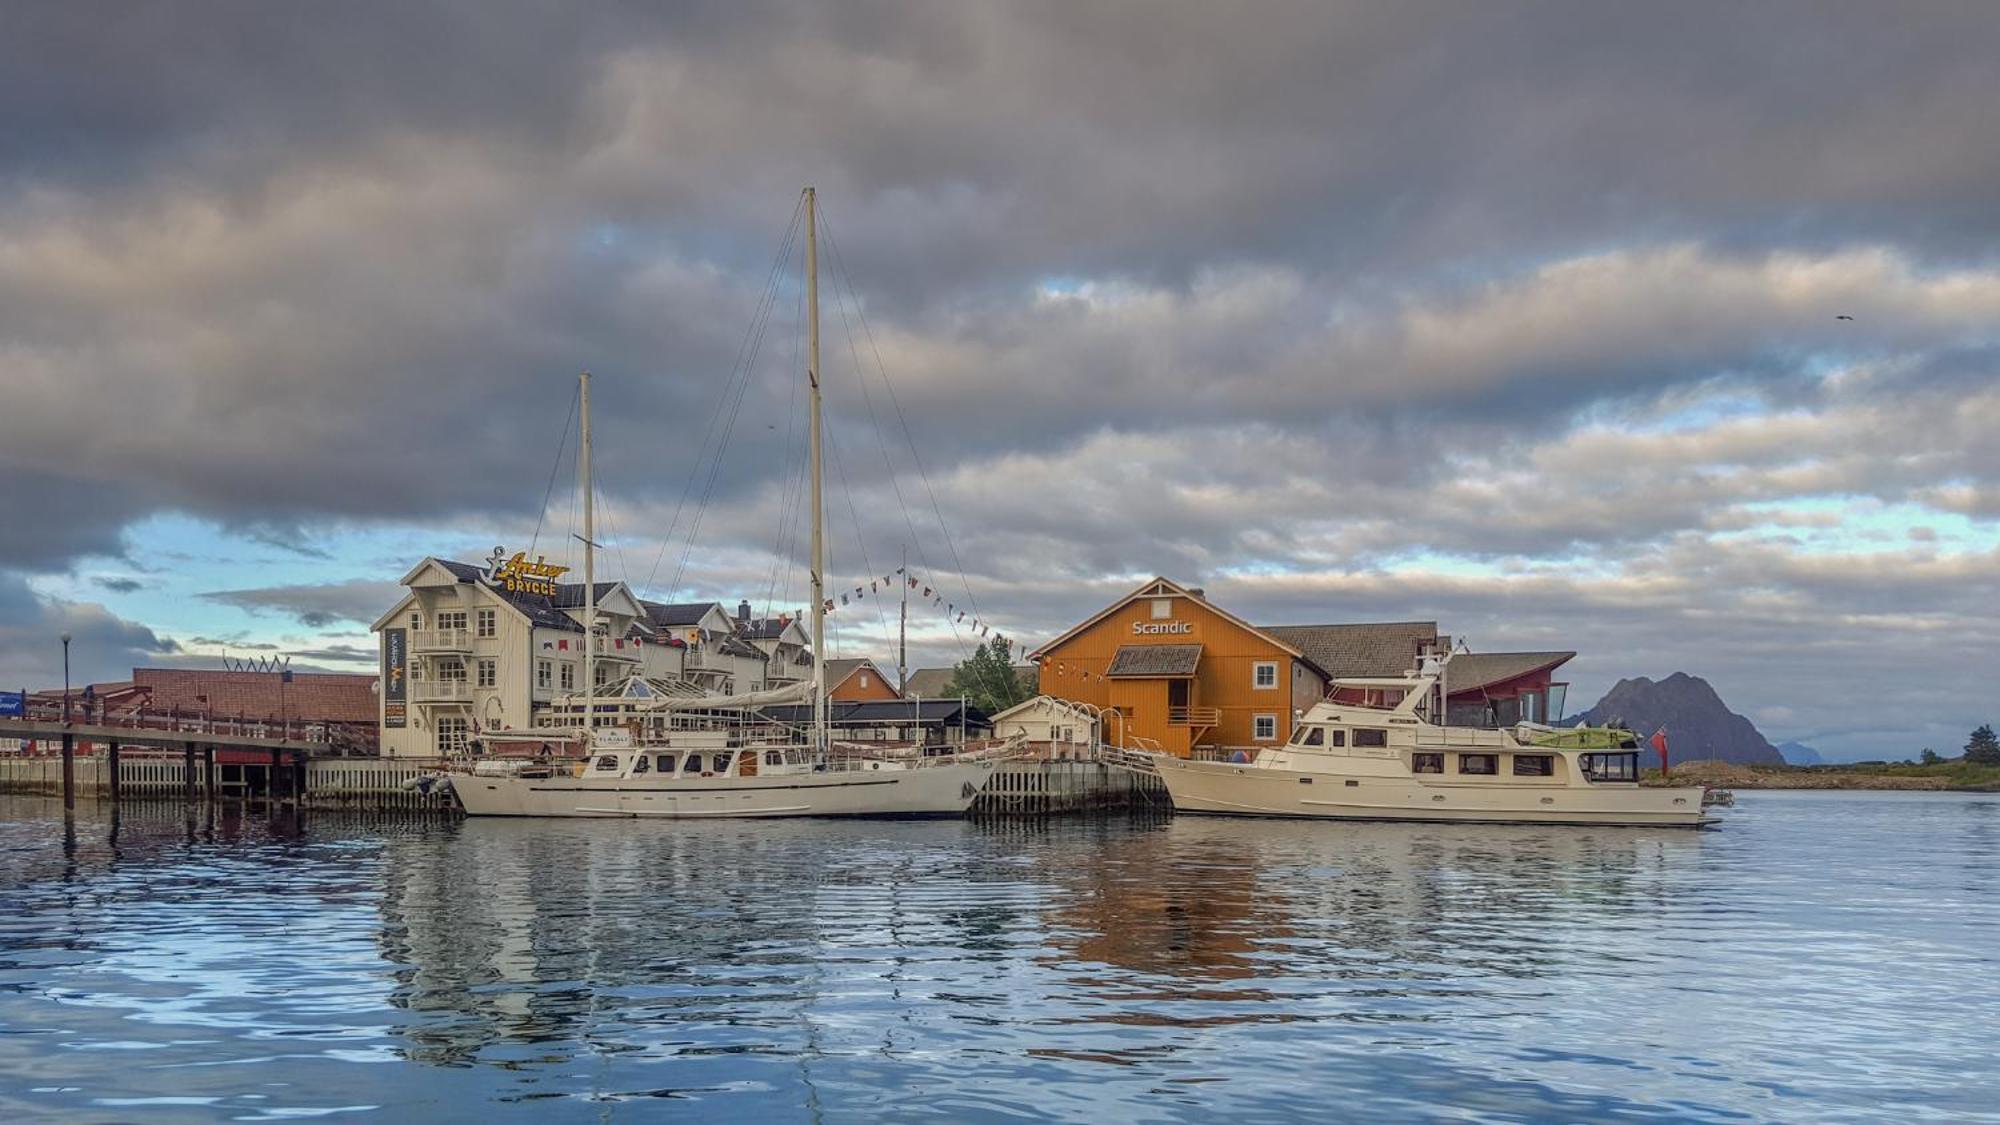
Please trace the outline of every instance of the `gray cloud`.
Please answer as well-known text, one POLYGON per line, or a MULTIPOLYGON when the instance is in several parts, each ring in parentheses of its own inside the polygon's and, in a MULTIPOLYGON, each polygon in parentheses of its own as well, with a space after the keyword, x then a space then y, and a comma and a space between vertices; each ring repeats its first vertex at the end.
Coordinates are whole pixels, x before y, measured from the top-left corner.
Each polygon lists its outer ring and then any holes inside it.
MULTIPOLYGON (((1866 5, 1328 4, 958 7, 903 3, 597 6, 585 17, 532 4, 436 3, 341 11, 224 4, 193 12, 59 5, 13 14, 0 64, 0 501, 39 514, 35 534, 0 537, 0 580, 123 553, 128 529, 154 513, 187 513, 305 557, 333 550, 327 526, 532 527, 577 368, 597 373, 600 469, 620 534, 645 571, 695 472, 798 185, 817 182, 829 209, 827 364, 838 464, 836 570, 864 576, 905 542, 934 570, 967 569, 982 601, 1025 633, 1052 630, 1140 576, 1163 570, 1299 617, 1457 616, 1482 634, 1647 643, 1724 667, 1752 697, 1794 692, 1835 728, 1859 730, 1865 710, 1721 644, 1752 619, 1789 647, 1846 646, 1852 668, 1917 655, 1895 617, 1959 613, 1986 630, 1992 611, 1892 581, 1859 545, 1879 534, 1890 566, 1985 590, 1984 571, 1953 572, 2000 515, 1996 235, 2000 18, 1981 5, 1931 5, 1915 20, 1866 5), (899 434, 906 415, 958 549, 948 548, 899 434), (1898 506, 1918 510, 1933 539, 1869 523, 1898 506), (896 388, 859 382, 879 350, 896 388), (871 333, 848 336, 857 303, 871 333)), ((778 299, 680 586, 781 604, 798 598, 794 498, 796 292, 778 299)), ((340 584, 212 592, 210 600, 325 628, 371 620, 394 596, 376 574, 340 584)), ((34 628, 71 610, 37 599, 16 612, 34 628)), ((1812 666, 1858 699, 1856 671, 1812 666)), ((1963 698, 1971 671, 1941 676, 1963 698)))
POLYGON ((0 572, 0 684, 37 689, 60 684, 62 644, 59 637, 69 633, 72 683, 128 679, 133 667, 173 660, 181 654, 180 646, 143 625, 116 616, 99 604, 48 600, 37 595, 24 580, 0 572))
POLYGON ((335 584, 296 585, 204 593, 200 596, 206 600, 255 612, 285 614, 311 629, 324 629, 340 623, 369 623, 393 606, 402 591, 393 580, 355 579, 335 584))

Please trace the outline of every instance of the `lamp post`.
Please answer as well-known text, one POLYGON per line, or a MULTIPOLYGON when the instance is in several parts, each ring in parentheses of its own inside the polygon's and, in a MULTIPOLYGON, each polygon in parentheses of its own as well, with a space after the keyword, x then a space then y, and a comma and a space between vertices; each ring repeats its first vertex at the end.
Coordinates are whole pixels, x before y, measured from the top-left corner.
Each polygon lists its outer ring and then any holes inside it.
POLYGON ((70 723, 70 662, 69 657, 72 634, 65 632, 60 635, 63 651, 64 689, 62 724, 67 727, 70 723))

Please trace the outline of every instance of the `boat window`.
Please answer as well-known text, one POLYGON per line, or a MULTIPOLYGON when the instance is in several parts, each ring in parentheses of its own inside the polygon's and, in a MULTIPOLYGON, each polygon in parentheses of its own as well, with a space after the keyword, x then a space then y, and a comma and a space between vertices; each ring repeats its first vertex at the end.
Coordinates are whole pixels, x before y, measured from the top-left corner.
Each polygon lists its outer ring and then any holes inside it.
POLYGON ((665 774, 672 774, 676 767, 676 754, 659 754, 657 764, 658 772, 665 774))
POLYGON ((1463 775, 1492 775, 1497 773, 1497 754, 1459 754, 1459 773, 1463 775))
POLYGON ((726 752, 715 754, 713 769, 718 774, 725 773, 729 770, 733 754, 726 752))
POLYGON ((684 767, 684 774, 698 774, 704 770, 704 760, 701 754, 692 753, 686 756, 684 767))
POLYGON ((1344 747, 1346 744, 1347 732, 1345 729, 1333 729, 1328 732, 1328 745, 1334 747, 1344 747))
POLYGON ((764 765, 774 767, 783 765, 783 756, 781 752, 776 750, 769 750, 764 753, 764 765))
POLYGON ((1323 728, 1315 727, 1302 728, 1298 733, 1297 744, 1304 746, 1323 746, 1325 733, 1323 728))
POLYGON ((1417 753, 1413 755, 1412 768, 1414 773, 1423 774, 1442 774, 1444 770, 1444 755, 1440 753, 1417 753))
POLYGON ((1634 753, 1600 753, 1580 755, 1579 764, 1584 777, 1589 781, 1598 782, 1610 781, 1625 782, 1638 780, 1638 755, 1634 753))
POLYGON ((1514 754, 1513 759, 1513 772, 1515 776, 1554 777, 1553 756, 1537 754, 1514 754))
POLYGON ((595 768, 599 770, 615 770, 619 767, 616 755, 607 754, 598 756, 595 763, 595 768))
POLYGON ((632 771, 633 775, 643 774, 649 772, 650 768, 650 759, 643 754, 636 756, 632 771))
POLYGON ((1369 747, 1379 748, 1388 746, 1387 730, 1377 729, 1358 728, 1353 731, 1354 738, 1353 745, 1358 748, 1369 747))

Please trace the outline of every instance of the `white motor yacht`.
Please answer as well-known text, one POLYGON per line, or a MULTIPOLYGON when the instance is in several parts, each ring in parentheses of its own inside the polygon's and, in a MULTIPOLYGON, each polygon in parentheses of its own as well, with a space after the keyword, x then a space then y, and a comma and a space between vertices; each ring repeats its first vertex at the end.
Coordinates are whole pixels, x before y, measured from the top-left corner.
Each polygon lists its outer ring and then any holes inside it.
POLYGON ((1311 818, 1691 827, 1704 825, 1704 788, 1640 785, 1639 744, 1632 732, 1599 728, 1558 729, 1528 722, 1504 730, 1446 726, 1435 721, 1445 656, 1406 676, 1337 680, 1326 698, 1302 714, 1288 745, 1230 752, 1218 761, 1188 760, 1156 753, 1127 758, 1161 777, 1177 812, 1311 818))

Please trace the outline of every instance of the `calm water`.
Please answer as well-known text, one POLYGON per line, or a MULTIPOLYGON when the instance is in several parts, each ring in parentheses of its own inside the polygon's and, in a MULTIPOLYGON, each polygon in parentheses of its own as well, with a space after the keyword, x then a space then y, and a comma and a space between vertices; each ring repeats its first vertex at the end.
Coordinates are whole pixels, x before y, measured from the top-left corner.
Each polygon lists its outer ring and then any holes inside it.
POLYGON ((642 1119, 668 1114, 794 1120, 1067 1118, 1072 1120, 1517 1119, 1961 1119, 2000 1114, 2000 798, 1917 794, 1745 794, 1721 832, 1412 827, 1211 820, 1058 822, 1039 827, 960 824, 472 822, 184 820, 175 808, 80 816, 68 847, 58 809, 42 801, 0 801, 0 1119, 179 1121, 341 1114, 439 1120, 642 1119))

